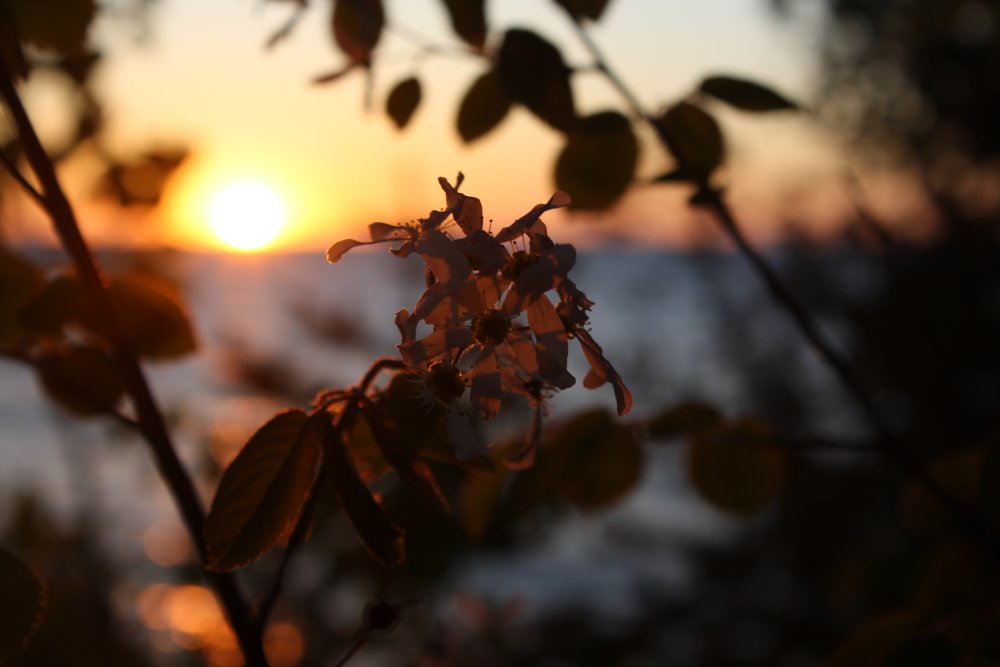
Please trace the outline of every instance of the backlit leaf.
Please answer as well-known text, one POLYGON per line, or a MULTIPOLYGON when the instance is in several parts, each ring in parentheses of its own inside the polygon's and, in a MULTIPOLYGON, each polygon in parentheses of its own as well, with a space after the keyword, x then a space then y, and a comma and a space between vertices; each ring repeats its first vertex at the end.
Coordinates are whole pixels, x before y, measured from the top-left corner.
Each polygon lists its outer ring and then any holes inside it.
POLYGON ((368 550, 383 566, 392 567, 402 564, 405 559, 404 533, 389 521, 369 490, 360 479, 345 450, 341 432, 334 428, 327 419, 318 421, 322 436, 324 451, 323 469, 331 481, 336 496, 362 542, 368 550))
POLYGON ((559 490, 560 496, 568 502, 583 509, 603 507, 620 499, 638 482, 642 469, 642 453, 638 443, 629 429, 616 422, 610 413, 601 410, 584 413, 558 429, 553 447, 564 447, 572 451, 570 469, 559 490))
POLYGON ((370 65, 371 55, 381 35, 385 20, 382 0, 336 0, 332 20, 332 26, 335 42, 353 63, 370 65))
POLYGON ((478 51, 482 52, 485 42, 487 31, 485 12, 485 0, 444 0, 444 4, 448 12, 453 30, 464 41, 472 46, 478 51))
POLYGON ((783 485, 787 464, 785 452, 778 446, 768 428, 755 420, 743 420, 692 434, 688 443, 688 471, 689 479, 702 497, 718 508, 738 515, 749 516, 766 508, 777 496, 783 485))
POLYGON ((760 84, 742 79, 724 76, 714 76, 704 79, 700 86, 700 91, 744 111, 761 112, 780 110, 793 110, 799 107, 778 93, 760 84))
POLYGON ((511 105, 511 100, 497 70, 489 70, 476 79, 461 101, 457 119, 457 128, 460 136, 464 142, 469 143, 487 134, 500 124, 508 113, 511 105))
POLYGON ((717 410, 709 404, 697 401, 689 401, 665 408, 651 418, 648 423, 650 438, 670 438, 693 431, 709 428, 717 424, 722 417, 717 410))
POLYGON ((321 431, 317 419, 310 419, 302 410, 290 410, 274 416, 253 435, 223 474, 205 524, 205 541, 208 554, 207 565, 211 570, 226 571, 244 567, 257 559, 278 542, 296 522, 312 490, 322 449, 321 431))
MULTIPOLYGON (((187 315, 180 305, 165 289, 150 283, 127 280, 114 280, 107 287, 108 295, 115 309, 123 330, 136 352, 141 356, 157 359, 173 358, 187 354, 195 350, 197 346, 194 333, 187 315)), ((106 333, 105 324, 96 313, 90 312, 84 322, 92 330, 99 333, 106 333)))
POLYGON ((84 50, 90 25, 97 8, 94 0, 0 0, 0 5, 11 17, 22 40, 29 42, 38 48, 66 53, 79 53, 84 50))
POLYGON ((18 655, 28 644, 41 624, 46 604, 45 588, 41 579, 26 565, 18 558, 4 550, 0 550, 0 664, 4 664, 18 655))
POLYGON ((42 385, 48 395, 69 411, 82 416, 106 414, 112 411, 125 392, 124 382, 114 361, 101 349, 89 347, 69 347, 61 351, 46 354, 35 362, 42 385))
POLYGON ((602 209, 611 205, 624 193, 632 181, 638 154, 638 144, 628 118, 617 112, 602 112, 585 118, 567 137, 567 142, 558 158, 555 169, 556 186, 571 195, 573 208, 602 209))
POLYGON ((716 120, 701 108, 687 102, 682 102, 672 107, 656 121, 657 129, 678 162, 679 171, 692 180, 699 181, 706 179, 715 168, 722 162, 725 152, 723 136, 716 120))
POLYGON ((577 120, 572 89, 570 83, 570 69, 565 63, 559 50, 552 44, 533 32, 521 29, 511 29, 506 32, 498 56, 498 70, 502 81, 511 98, 524 106, 555 129, 565 132, 573 128, 577 120))
POLYGON ((571 13, 574 17, 581 18, 586 18, 595 21, 599 20, 601 16, 608 4, 609 0, 554 0, 557 4, 563 7, 571 13))
POLYGON ((398 129, 402 129, 407 125, 421 100, 421 87, 418 79, 411 77, 398 83, 391 91, 387 99, 386 110, 398 129))

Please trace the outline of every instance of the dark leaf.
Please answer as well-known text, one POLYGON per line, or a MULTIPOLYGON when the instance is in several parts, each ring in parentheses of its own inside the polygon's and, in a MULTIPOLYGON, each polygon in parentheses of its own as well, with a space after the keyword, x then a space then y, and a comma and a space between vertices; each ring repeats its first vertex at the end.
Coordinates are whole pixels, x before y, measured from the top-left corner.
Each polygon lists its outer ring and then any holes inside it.
POLYGON ((1000 523, 1000 442, 995 442, 987 449, 981 470, 978 487, 979 503, 986 516, 995 523, 1000 523))
POLYGON ((443 0, 450 18, 453 30, 464 41, 472 46, 478 51, 483 52, 487 31, 485 12, 485 0, 443 0))
POLYGON ((396 125, 398 129, 402 129, 407 125, 421 100, 421 87, 418 79, 411 77, 398 83, 390 93, 387 99, 386 110, 396 125))
POLYGON ((787 463, 785 453, 779 446, 766 426, 754 420, 742 420, 690 435, 688 445, 688 476, 693 485, 706 500, 720 509, 743 516, 749 516, 766 508, 780 492, 784 481, 787 463))
POLYGON ((18 316, 20 324, 27 330, 35 333, 52 334, 56 333, 66 324, 84 315, 86 299, 81 287, 75 278, 66 275, 56 277, 20 309, 18 316))
POLYGON ((903 609, 881 615, 870 620, 859 628, 838 647, 825 663, 825 667, 882 667, 886 659, 894 648, 912 636, 920 621, 921 611, 912 609, 903 609))
POLYGON ((567 502, 585 509, 592 509, 606 506, 622 498, 639 480, 642 469, 642 451, 629 429, 616 422, 610 413, 600 410, 583 413, 558 429, 551 447, 571 450, 571 473, 567 475, 560 486, 560 494, 567 502))
POLYGON ((97 348, 87 347, 70 347, 61 351, 44 355, 35 362, 42 385, 48 395, 68 410, 82 416, 106 414, 112 411, 124 393, 125 386, 117 366, 107 353, 97 348))
POLYGON ((0 246, 0 348, 7 347, 16 344, 20 331, 20 319, 19 312, 25 303, 31 299, 43 285, 43 277, 41 271, 30 261, 0 246))
POLYGON ((915 637, 896 647, 884 662, 882 667, 955 667, 959 660, 959 650, 954 641, 945 634, 939 633, 931 635, 915 637))
MULTIPOLYGON (((192 327, 184 310, 165 288, 150 283, 127 280, 114 280, 107 287, 107 293, 115 309, 125 335, 140 356, 157 359, 171 358, 185 355, 195 350, 197 346, 192 327)), ((89 311, 83 323, 93 331, 107 335, 106 325, 96 313, 89 311)))
POLYGON ((2 3, 4 8, 9 14, 21 39, 28 42, 41 49, 55 51, 66 54, 82 53, 85 48, 88 31, 97 9, 95 0, 52 0, 8 1, 2 3))
POLYGON ((737 78, 722 76, 715 76, 704 79, 700 86, 700 91, 744 111, 761 112, 780 110, 796 110, 798 106, 773 90, 755 82, 737 78))
POLYGON ((497 67, 503 84, 511 98, 524 106, 555 129, 565 132, 573 129, 577 120, 572 89, 570 83, 570 71, 557 48, 534 32, 521 29, 507 30, 500 48, 497 67))
POLYGON ((323 74, 315 76, 312 80, 313 85, 321 85, 331 83, 338 80, 356 68, 358 64, 352 62, 342 68, 323 74))
POLYGON ((324 454, 324 471, 330 478, 336 496, 362 542, 371 554, 385 567, 394 567, 402 564, 405 559, 404 533, 390 522, 368 489, 361 480, 347 455, 342 438, 342 432, 334 428, 326 418, 318 421, 323 436, 324 454))
POLYGON ((656 123, 657 130, 667 144, 677 161, 679 171, 697 182, 707 179, 711 172, 722 162, 725 152, 723 136, 715 119, 702 109, 688 102, 681 102, 668 110, 656 123))
POLYGON ((384 26, 384 11, 382 0, 336 0, 332 20, 332 26, 335 42, 354 64, 370 65, 372 52, 379 40, 384 26))
MULTIPOLYGON (((974 504, 982 487, 985 454, 984 449, 967 447, 943 453, 927 461, 927 472, 947 492, 964 503, 974 504)), ((933 531, 952 525, 952 517, 941 505, 935 495, 927 491, 923 484, 911 480, 905 485, 900 510, 904 519, 910 528, 919 531, 933 531)))
POLYGON ((649 420, 648 425, 650 437, 655 438, 670 438, 690 432, 709 428, 719 423, 721 415, 712 405, 698 401, 688 401, 663 409, 649 420))
POLYGON ((458 132, 464 142, 469 143, 487 134, 500 124, 510 110, 511 100, 497 70, 489 70, 476 79, 461 101, 457 119, 458 132))
POLYGON ((638 145, 629 120, 618 112, 602 112, 585 118, 567 137, 567 142, 557 160, 555 171, 556 186, 569 194, 572 199, 571 208, 603 209, 614 203, 626 190, 633 178, 638 154, 638 145))
POLYGON ((302 410, 290 410, 274 416, 254 434, 223 474, 205 524, 205 543, 207 551, 207 568, 217 571, 228 571, 246 566, 256 560, 282 539, 295 524, 312 490, 322 450, 321 430, 316 419, 310 419, 302 410))
POLYGON ((608 4, 609 0, 555 0, 556 3, 564 8, 577 18, 586 18, 595 21, 599 20, 608 4))
POLYGON ((0 550, 0 664, 4 664, 18 655, 28 644, 41 624, 46 605, 46 592, 42 580, 26 565, 18 558, 4 550, 0 550))
POLYGON ((6 14, 6 9, 0 9, 0 31, 0 56, 8 69, 15 78, 26 78, 30 69, 22 47, 21 40, 16 28, 6 14))

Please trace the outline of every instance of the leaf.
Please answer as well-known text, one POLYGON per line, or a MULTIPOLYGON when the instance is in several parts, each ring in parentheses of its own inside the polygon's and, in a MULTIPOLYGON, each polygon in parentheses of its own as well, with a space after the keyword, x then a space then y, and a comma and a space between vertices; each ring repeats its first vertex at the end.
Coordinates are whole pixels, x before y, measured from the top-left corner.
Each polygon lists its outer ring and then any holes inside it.
POLYGON ((768 428, 758 421, 745 419, 693 434, 689 437, 687 466, 689 479, 703 498, 721 510, 744 516, 750 516, 766 508, 777 496, 783 485, 787 464, 785 452, 778 446, 768 428))
POLYGON ((555 0, 556 3, 564 8, 573 16, 577 18, 586 18, 595 21, 599 20, 608 4, 609 0, 555 0))
POLYGON ((124 381, 116 364, 105 351, 98 348, 76 346, 42 356, 35 363, 43 387, 48 395, 66 409, 80 416, 102 415, 112 412, 125 391, 124 381))
POLYGON ((29 66, 22 47, 21 41, 14 24, 4 15, 0 20, 0 56, 8 69, 16 79, 22 79, 28 76, 29 66))
POLYGON ((323 469, 330 479, 336 496, 362 542, 371 554, 385 567, 394 567, 402 564, 405 559, 404 533, 389 521, 367 487, 362 482, 346 453, 342 439, 343 433, 332 426, 327 419, 318 420, 323 443, 324 453, 323 469))
MULTIPOLYGON (((977 493, 982 487, 983 470, 985 453, 982 448, 967 447, 946 452, 926 462, 928 474, 945 490, 963 503, 975 504, 977 493)), ((922 532, 931 532, 951 525, 951 516, 941 505, 934 495, 927 491, 924 485, 911 480, 906 485, 902 494, 900 510, 906 523, 911 529, 922 532)))
POLYGON ((760 84, 743 79, 724 76, 713 76, 703 80, 699 88, 701 92, 744 111, 755 112, 765 112, 779 110, 797 110, 798 106, 773 90, 760 84))
POLYGON ((1000 522, 1000 441, 993 443, 986 451, 979 478, 978 489, 979 503, 987 518, 996 523, 1000 522))
POLYGON ((392 90, 387 99, 386 110, 398 129, 402 129, 407 125, 421 100, 421 88, 419 80, 414 77, 410 77, 398 83, 392 90))
POLYGON ((854 632, 826 661, 825 667, 882 667, 893 648, 913 635, 920 621, 920 613, 912 609, 903 609, 887 613, 871 619, 854 632))
POLYGON ((594 114, 583 119, 577 128, 570 133, 556 163, 555 172, 556 187, 570 194, 573 208, 590 209, 604 209, 613 204, 626 190, 633 179, 638 153, 638 145, 629 120, 620 113, 611 111, 594 114))
POLYGON ((687 102, 681 102, 667 110, 656 122, 657 130, 677 160, 680 169, 690 180, 699 181, 706 180, 713 170, 722 162, 725 152, 723 136, 715 119, 701 108, 687 102))
MULTIPOLYGON (((124 333, 139 356, 156 359, 164 359, 182 356, 194 351, 197 345, 193 330, 185 312, 177 301, 163 288, 150 283, 119 279, 111 282, 107 287, 107 293, 115 309, 124 333)), ((83 323, 94 332, 107 334, 106 325, 92 309, 87 315, 83 323)))
POLYGON ((453 30, 464 41, 474 47, 477 51, 482 52, 484 48, 487 32, 485 12, 485 0, 444 0, 444 4, 448 12, 453 30))
POLYGON ((0 549, 0 609, 0 664, 4 664, 21 653, 31 640, 41 624, 45 610, 47 599, 44 583, 29 567, 18 558, 5 550, 0 549))
POLYGON ((228 571, 244 567, 256 560, 279 541, 297 521, 313 487, 322 447, 320 420, 309 418, 302 410, 290 410, 274 416, 253 435, 223 474, 205 524, 205 539, 208 569, 215 571, 228 571))
POLYGON ((717 409, 709 404, 697 401, 687 401, 665 408, 651 418, 648 423, 650 437, 661 439, 671 438, 692 431, 702 430, 714 426, 720 422, 721 416, 717 409))
POLYGON ((66 54, 78 54, 84 51, 89 29, 97 9, 95 0, 1 0, 0 7, 8 12, 14 23, 20 38, 43 50, 51 50, 66 54))
POLYGON ((582 413, 560 428, 555 437, 553 448, 565 447, 572 450, 570 471, 560 486, 559 494, 565 501, 584 509, 593 509, 606 506, 622 498, 639 480, 642 470, 642 453, 638 443, 629 429, 616 422, 610 413, 603 410, 582 413))
POLYGON ((565 132, 573 128, 577 121, 572 89, 570 83, 570 69, 565 63, 559 50, 552 44, 533 32, 521 29, 511 29, 506 32, 499 51, 497 70, 510 98, 527 108, 542 120, 557 130, 565 132))
POLYGON ((23 305, 18 314, 19 323, 28 331, 46 334, 55 334, 66 324, 83 316, 85 312, 86 297, 79 283, 73 276, 61 275, 50 281, 29 301, 23 305))
POLYGON ((20 332, 19 310, 44 285, 41 271, 30 261, 0 246, 0 348, 15 344, 20 332))
POLYGON ((943 633, 936 633, 931 635, 915 637, 901 644, 892 651, 881 667, 955 667, 959 660, 959 652, 958 647, 953 640, 943 633))
POLYGON ((371 55, 381 36, 385 20, 382 0, 336 0, 332 18, 332 27, 335 43, 347 55, 351 62, 368 66, 371 62, 371 55))
POLYGON ((457 129, 463 142, 469 143, 487 134, 498 126, 508 114, 511 104, 511 100, 497 70, 489 70, 475 80, 461 101, 457 119, 457 129))

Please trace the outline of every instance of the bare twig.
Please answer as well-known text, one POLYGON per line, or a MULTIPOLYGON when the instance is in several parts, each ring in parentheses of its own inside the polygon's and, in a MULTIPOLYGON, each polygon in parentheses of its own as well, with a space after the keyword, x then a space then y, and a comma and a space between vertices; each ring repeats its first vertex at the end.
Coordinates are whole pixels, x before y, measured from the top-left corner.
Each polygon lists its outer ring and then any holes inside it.
POLYGON ((46 203, 41 193, 30 183, 13 162, 9 159, 7 155, 0 151, 0 161, 9 174, 44 210, 46 203))

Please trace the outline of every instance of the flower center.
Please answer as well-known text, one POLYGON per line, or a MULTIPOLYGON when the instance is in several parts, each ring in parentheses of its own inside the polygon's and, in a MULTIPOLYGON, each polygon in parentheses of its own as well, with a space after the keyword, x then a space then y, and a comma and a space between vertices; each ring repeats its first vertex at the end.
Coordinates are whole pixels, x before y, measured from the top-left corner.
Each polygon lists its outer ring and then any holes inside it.
POLYGON ((436 398, 446 403, 450 402, 461 397, 465 389, 465 385, 460 371, 455 365, 444 362, 435 362, 429 369, 425 379, 425 385, 428 391, 436 398))
POLYGON ((501 273, 503 277, 508 280, 516 280, 524 270, 539 261, 540 256, 523 251, 516 251, 510 258, 504 266, 501 273))
POLYGON ((472 328, 473 338, 482 345, 496 345, 502 343, 511 329, 511 318, 497 309, 491 308, 473 320, 472 328))

